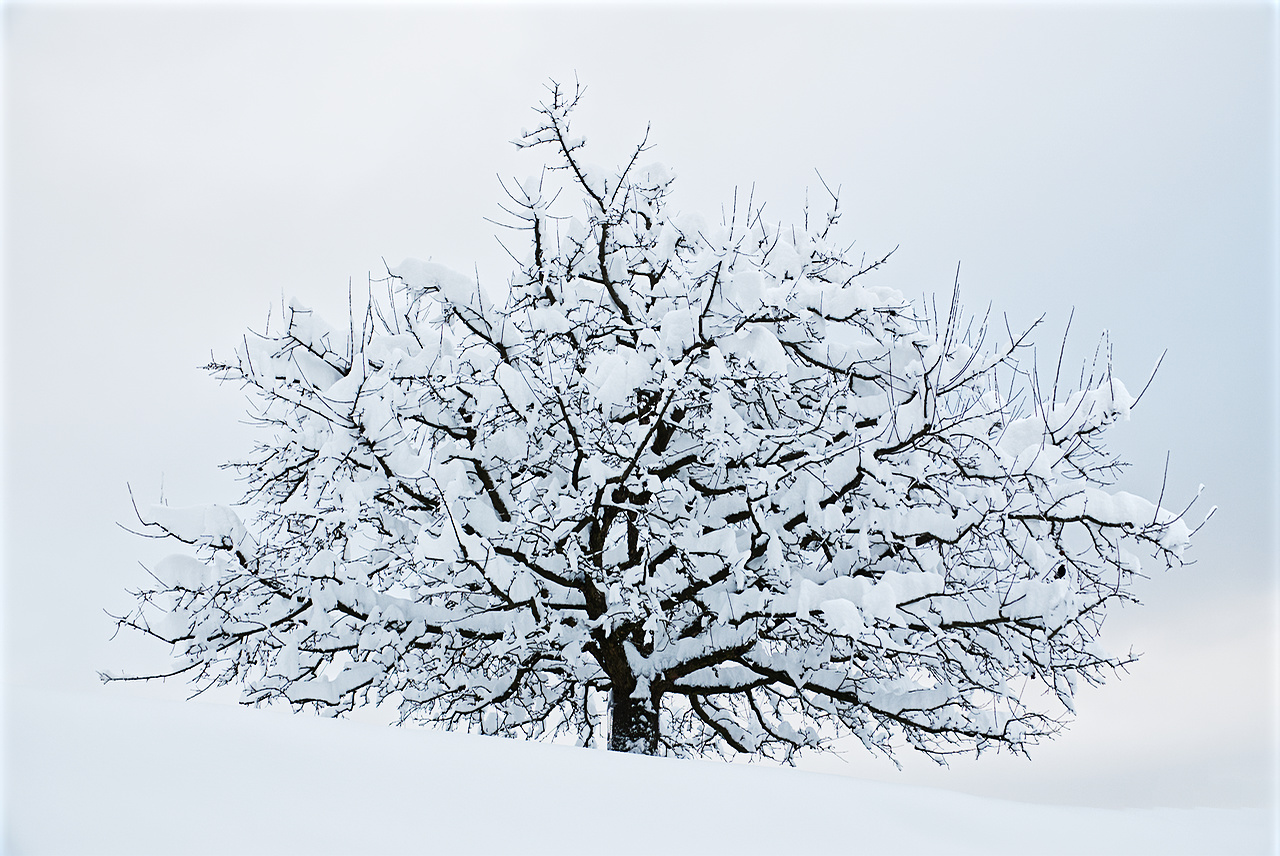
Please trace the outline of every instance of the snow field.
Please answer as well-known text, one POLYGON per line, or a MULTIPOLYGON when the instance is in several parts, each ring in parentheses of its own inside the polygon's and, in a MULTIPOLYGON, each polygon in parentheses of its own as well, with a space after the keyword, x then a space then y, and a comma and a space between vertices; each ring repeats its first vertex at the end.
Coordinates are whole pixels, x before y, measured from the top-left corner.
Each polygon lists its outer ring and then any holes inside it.
POLYGON ((549 853, 1142 854, 1219 854, 1271 852, 1271 821, 1263 810, 1196 809, 1112 810, 1006 802, 949 792, 755 765, 653 758, 414 728, 400 729, 214 704, 144 700, 117 686, 93 693, 58 693, 9 687, 6 693, 6 785, 5 852, 135 854, 549 853))

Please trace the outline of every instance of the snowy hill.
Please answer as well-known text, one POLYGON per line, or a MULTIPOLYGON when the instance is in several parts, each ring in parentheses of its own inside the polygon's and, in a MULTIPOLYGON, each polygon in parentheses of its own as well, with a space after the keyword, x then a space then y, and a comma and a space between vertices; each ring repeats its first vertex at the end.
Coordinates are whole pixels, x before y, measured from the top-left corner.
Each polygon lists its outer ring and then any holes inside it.
POLYGON ((1264 853, 1271 847, 1270 817, 1263 810, 1112 810, 1013 803, 936 790, 754 765, 667 760, 418 729, 397 729, 211 704, 139 700, 123 692, 57 693, 10 688, 6 691, 6 853, 980 853, 1264 853))

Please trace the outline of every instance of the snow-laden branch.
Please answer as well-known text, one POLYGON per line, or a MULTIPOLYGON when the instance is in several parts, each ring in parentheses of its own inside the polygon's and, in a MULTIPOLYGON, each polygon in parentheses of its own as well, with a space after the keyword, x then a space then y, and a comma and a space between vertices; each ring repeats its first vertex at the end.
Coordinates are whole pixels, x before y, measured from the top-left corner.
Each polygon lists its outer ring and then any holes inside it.
POLYGON ((237 467, 250 486, 243 508, 148 509, 141 522, 196 549, 158 563, 124 624, 173 644, 180 671, 204 686, 236 682, 251 702, 277 699, 334 713, 382 699, 400 706, 402 718, 532 737, 567 733, 637 752, 753 752, 785 758, 847 732, 879 752, 905 744, 934 756, 997 746, 1019 751, 1058 731, 1080 680, 1097 683, 1132 657, 1107 653, 1097 641, 1107 606, 1126 599, 1143 560, 1180 563, 1194 531, 1185 516, 1114 488, 1103 437, 1136 403, 1107 365, 1070 391, 1055 376, 1047 394, 1027 360, 1034 325, 999 342, 987 318, 968 319, 954 289, 947 313, 927 312, 869 276, 888 256, 868 264, 830 242, 837 209, 813 229, 768 222, 751 196, 717 223, 671 209, 671 173, 641 162, 648 136, 617 171, 588 166, 569 122, 580 95, 556 87, 519 145, 551 153, 550 172, 507 188, 508 212, 530 244, 502 302, 444 266, 410 260, 388 269, 388 296, 356 311, 342 335, 296 304, 283 334, 246 336, 235 362, 210 368, 247 386, 265 433, 257 450, 237 467), (555 206, 574 197, 584 206, 577 217, 555 206))

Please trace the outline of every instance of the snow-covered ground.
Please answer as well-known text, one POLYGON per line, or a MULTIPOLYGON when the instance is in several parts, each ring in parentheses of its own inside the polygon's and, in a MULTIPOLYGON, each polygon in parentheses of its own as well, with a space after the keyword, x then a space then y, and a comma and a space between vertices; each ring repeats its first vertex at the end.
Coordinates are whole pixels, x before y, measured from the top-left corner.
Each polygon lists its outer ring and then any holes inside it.
POLYGON ((1009 802, 937 790, 755 765, 657 759, 413 728, 401 729, 220 705, 138 699, 125 692, 65 693, 9 687, 5 699, 5 853, 27 853, 558 853, 1010 853, 1215 854, 1272 852, 1271 814, 1261 809, 1155 809, 1123 811, 1009 802))

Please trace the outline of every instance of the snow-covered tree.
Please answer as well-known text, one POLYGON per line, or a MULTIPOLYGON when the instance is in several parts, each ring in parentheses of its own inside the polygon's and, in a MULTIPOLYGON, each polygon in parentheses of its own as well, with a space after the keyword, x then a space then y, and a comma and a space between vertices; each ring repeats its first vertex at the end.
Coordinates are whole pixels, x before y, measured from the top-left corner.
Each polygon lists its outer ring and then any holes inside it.
POLYGON ((1103 433, 1136 404, 1103 353, 1072 390, 1033 371, 1029 338, 963 315, 955 295, 941 314, 872 282, 875 268, 833 242, 839 199, 818 224, 768 223, 753 201, 736 202, 716 222, 672 211, 670 172, 641 164, 643 141, 620 170, 591 167, 569 125, 580 94, 552 85, 536 126, 515 143, 549 156, 541 176, 506 188, 524 256, 500 299, 441 265, 410 260, 390 269, 381 294, 337 330, 294 303, 280 330, 247 336, 234 359, 208 368, 247 387, 264 440, 238 468, 249 486, 240 507, 144 508, 143 523, 196 549, 159 561, 123 624, 173 644, 177 674, 203 688, 238 683, 248 704, 279 700, 333 715, 373 702, 397 704, 401 719, 531 738, 571 734, 583 744, 650 754, 754 753, 784 759, 848 733, 886 754, 904 742, 932 756, 997 746, 1021 750, 1062 727, 1080 680, 1095 684, 1131 658, 1103 650, 1097 639, 1107 608, 1129 599, 1140 558, 1179 563, 1192 533, 1180 514, 1111 488, 1119 463, 1103 448, 1103 433))

